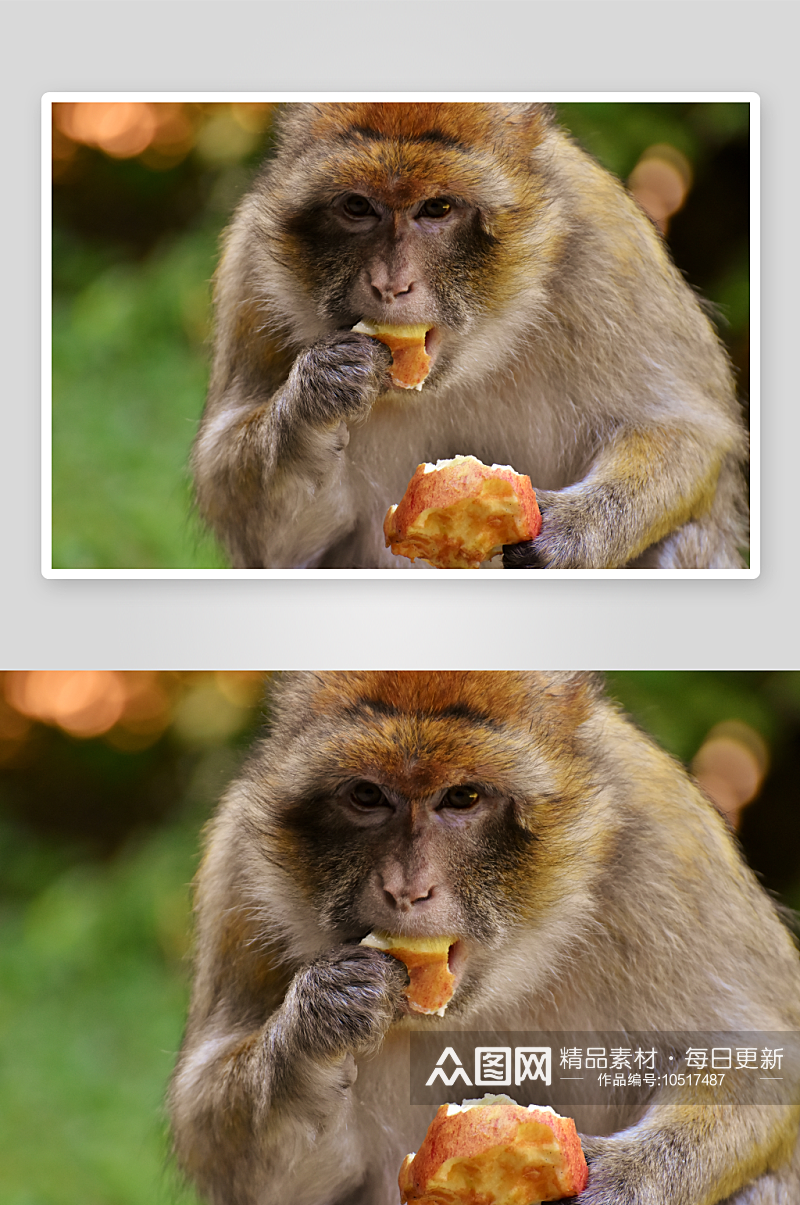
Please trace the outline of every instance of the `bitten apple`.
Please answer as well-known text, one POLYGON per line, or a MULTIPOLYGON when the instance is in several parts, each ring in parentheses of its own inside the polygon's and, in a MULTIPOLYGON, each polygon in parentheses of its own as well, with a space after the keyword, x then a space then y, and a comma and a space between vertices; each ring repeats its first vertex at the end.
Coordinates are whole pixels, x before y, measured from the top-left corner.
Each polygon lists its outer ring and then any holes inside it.
POLYGON ((389 508, 383 524, 386 544, 397 555, 425 559, 435 568, 477 568, 506 545, 534 539, 539 533, 542 521, 529 476, 518 474, 511 466, 485 465, 474 456, 459 456, 452 459, 419 465, 400 503, 389 508))
POLYGON ((431 327, 424 325, 391 325, 362 321, 352 328, 355 332, 365 334, 378 340, 386 345, 392 353, 392 363, 389 370, 391 381, 399 388, 420 390, 430 370, 432 360, 426 349, 426 336, 431 327))
POLYGON ((406 1156, 398 1178, 402 1202, 417 1205, 529 1205, 575 1195, 585 1189, 589 1174, 573 1119, 558 1116, 551 1108, 521 1107, 505 1096, 486 1096, 480 1100, 440 1106, 417 1153, 406 1156))
POLYGON ((375 932, 368 935, 360 944, 383 950, 404 963, 408 969, 410 982, 406 990, 406 997, 412 1010, 423 1014, 443 1016, 447 1005, 452 997, 455 985, 455 977, 449 969, 448 958, 450 949, 458 939, 452 936, 401 937, 381 932, 375 932))

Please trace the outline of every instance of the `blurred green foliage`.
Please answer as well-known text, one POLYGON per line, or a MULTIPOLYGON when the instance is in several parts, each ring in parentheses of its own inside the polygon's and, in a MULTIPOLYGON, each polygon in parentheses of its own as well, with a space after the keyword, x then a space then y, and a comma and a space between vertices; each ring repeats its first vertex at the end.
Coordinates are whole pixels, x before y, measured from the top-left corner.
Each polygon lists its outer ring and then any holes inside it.
POLYGON ((640 102, 625 104, 614 102, 568 102, 557 105, 560 121, 584 148, 594 155, 610 170, 622 179, 629 175, 644 148, 657 143, 669 144, 684 154, 695 167, 702 171, 715 151, 748 135, 749 111, 747 104, 739 102, 688 103, 640 102))
POLYGON ((54 240, 54 257, 72 265, 74 276, 85 281, 69 296, 55 291, 53 318, 53 434, 55 450, 53 480, 53 542, 55 567, 224 567, 215 546, 190 521, 191 492, 186 461, 206 388, 209 281, 215 265, 216 239, 212 232, 189 231, 140 264, 125 261, 108 264, 94 275, 89 268, 97 257, 74 237, 64 233, 54 240))
MULTIPOLYGON (((209 115, 192 155, 170 170, 153 170, 140 160, 116 160, 85 146, 53 186, 53 566, 59 568, 219 568, 225 564, 213 541, 193 522, 187 461, 204 400, 208 366, 210 288, 219 234, 253 175, 260 156, 253 139, 221 112, 209 115)), ((696 179, 685 208, 672 219, 668 242, 690 282, 714 303, 746 397, 748 295, 748 110, 745 104, 634 103, 562 104, 559 117, 585 147, 624 179, 652 143, 668 142, 689 158, 696 179)))
POLYGON ((716 671, 628 671, 605 674, 609 692, 638 723, 677 758, 688 764, 711 727, 722 720, 737 719, 753 727, 772 749, 779 747, 800 718, 800 673, 716 671))
POLYGON ((65 869, 25 905, 6 903, 0 911, 0 1201, 5 1205, 146 1205, 184 1199, 167 1167, 162 1098, 180 1041, 186 1006, 186 981, 182 962, 188 918, 189 884, 195 865, 196 831, 172 825, 123 850, 111 864, 78 864, 65 869))
MULTIPOLYGON (((260 719, 257 706, 234 738, 188 742, 173 728, 146 755, 118 752, 99 740, 81 742, 53 732, 48 743, 38 744, 28 777, 0 769, 0 1205, 157 1205, 173 1201, 190 1202, 169 1167, 162 1099, 180 1041, 188 996, 190 883, 197 866, 201 827, 235 768, 260 719), (94 797, 99 776, 107 783, 106 808, 123 812, 108 828, 114 844, 87 845, 83 794, 94 797), (25 790, 53 791, 53 775, 40 769, 45 759, 72 788, 59 804, 65 813, 56 837, 46 808, 25 790), (171 761, 174 795, 164 796, 161 783, 171 761), (120 791, 127 765, 137 781, 136 791, 120 791)), ((768 741, 774 766, 761 797, 746 812, 741 838, 752 865, 785 902, 800 907, 800 822, 796 786, 800 749, 800 673, 624 673, 608 674, 609 689, 641 725, 687 762, 716 722, 737 718, 751 724, 768 741)))

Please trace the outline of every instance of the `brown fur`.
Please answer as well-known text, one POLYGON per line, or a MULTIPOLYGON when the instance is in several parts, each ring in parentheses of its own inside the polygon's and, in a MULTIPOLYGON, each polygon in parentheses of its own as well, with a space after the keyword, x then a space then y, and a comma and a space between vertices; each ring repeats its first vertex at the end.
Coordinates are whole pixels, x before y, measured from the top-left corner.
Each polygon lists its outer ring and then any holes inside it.
MULTIPOLYGON (((792 941, 737 850, 722 820, 679 766, 616 712, 593 677, 571 673, 336 673, 286 675, 273 695, 271 730, 224 801, 210 829, 206 856, 197 881, 197 972, 187 1032, 170 1094, 176 1153, 180 1164, 214 1205, 357 1205, 397 1205, 396 1175, 404 1155, 419 1145, 432 1111, 408 1101, 408 1035, 415 1028, 526 1030, 800 1030, 800 964, 792 941), (374 928, 411 935, 458 934, 464 950, 463 970, 445 1020, 408 1015, 400 1008, 405 974, 397 961, 354 944, 374 928), (384 792, 375 808, 353 805, 353 784, 367 782, 384 792), (469 784, 479 801, 465 812, 448 803, 450 788, 469 784)), ((665 1090, 637 1109, 575 1107, 591 1167, 581 1205, 793 1205, 800 1199, 799 1108, 778 1103, 758 1108, 743 1104, 735 1077, 703 1099, 665 1090)), ((797 1099, 796 1065, 787 1057, 785 1099, 797 1099)))
POLYGON ((283 115, 276 152, 230 226, 217 279, 216 354, 208 400, 193 457, 199 510, 221 537, 235 566, 409 567, 383 547, 382 520, 421 462, 469 453, 488 463, 509 463, 532 478, 545 518, 539 538, 508 553, 508 567, 738 567, 747 537, 741 466, 747 449, 729 365, 709 322, 670 259, 660 236, 619 183, 570 142, 543 105, 353 103, 290 106, 283 115), (441 341, 422 393, 392 390, 385 351, 366 336, 346 333, 361 320, 433 324, 441 341), (374 215, 362 224, 342 217, 342 198, 354 194, 369 199, 374 215), (447 222, 420 221, 420 204, 444 196, 452 202, 447 222))

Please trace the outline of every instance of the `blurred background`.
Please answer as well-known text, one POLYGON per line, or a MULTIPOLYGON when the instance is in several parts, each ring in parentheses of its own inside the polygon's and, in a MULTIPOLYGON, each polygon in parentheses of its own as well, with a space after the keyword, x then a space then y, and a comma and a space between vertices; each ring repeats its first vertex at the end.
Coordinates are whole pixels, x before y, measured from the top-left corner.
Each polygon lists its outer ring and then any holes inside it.
MULTIPOLYGON (((190 883, 197 866, 201 829, 264 720, 263 675, 257 673, 75 672, 19 671, 0 677, 0 1205, 154 1205, 194 1201, 169 1170, 162 1100, 182 1034, 189 987, 190 883)), ((800 907, 800 810, 797 787, 800 764, 800 673, 644 672, 608 674, 609 689, 641 725, 694 770, 735 828, 748 860, 767 889, 786 906, 800 907)))
MULTIPOLYGON (((225 567, 218 549, 193 521, 187 459, 204 401, 209 355, 211 279, 215 268, 219 237, 269 145, 274 106, 265 103, 93 102, 53 104, 53 567, 78 569, 225 567)), ((749 113, 746 103, 650 103, 561 104, 558 118, 592 154, 627 183, 665 235, 680 270, 715 307, 715 319, 736 367, 742 400, 747 406, 749 357, 749 113)))

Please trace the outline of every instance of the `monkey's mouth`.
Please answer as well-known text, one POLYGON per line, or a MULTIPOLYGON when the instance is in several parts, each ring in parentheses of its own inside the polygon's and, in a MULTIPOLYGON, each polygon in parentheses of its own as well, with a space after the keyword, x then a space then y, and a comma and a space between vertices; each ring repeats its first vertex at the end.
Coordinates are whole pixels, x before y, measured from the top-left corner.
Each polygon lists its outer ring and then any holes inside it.
POLYGON ((435 380, 435 366, 442 338, 440 328, 422 323, 401 324, 377 322, 367 319, 363 319, 350 329, 360 334, 367 335, 382 343, 391 351, 392 359, 387 374, 387 384, 391 390, 421 390, 433 372, 435 380))
POLYGON ((455 981, 453 991, 457 990, 465 969, 466 961, 466 952, 463 940, 459 938, 454 944, 450 946, 448 954, 448 969, 453 976, 455 981))
POLYGON ((384 951, 405 964, 409 974, 409 984, 405 991, 406 1002, 403 1011, 431 1016, 437 1014, 442 1016, 459 987, 466 966, 467 952, 463 939, 445 934, 393 935, 377 928, 361 940, 360 944, 384 951))
POLYGON ((433 326, 426 332, 425 339, 425 348, 426 354, 431 358, 432 364, 432 368, 438 353, 442 338, 440 328, 433 326))

